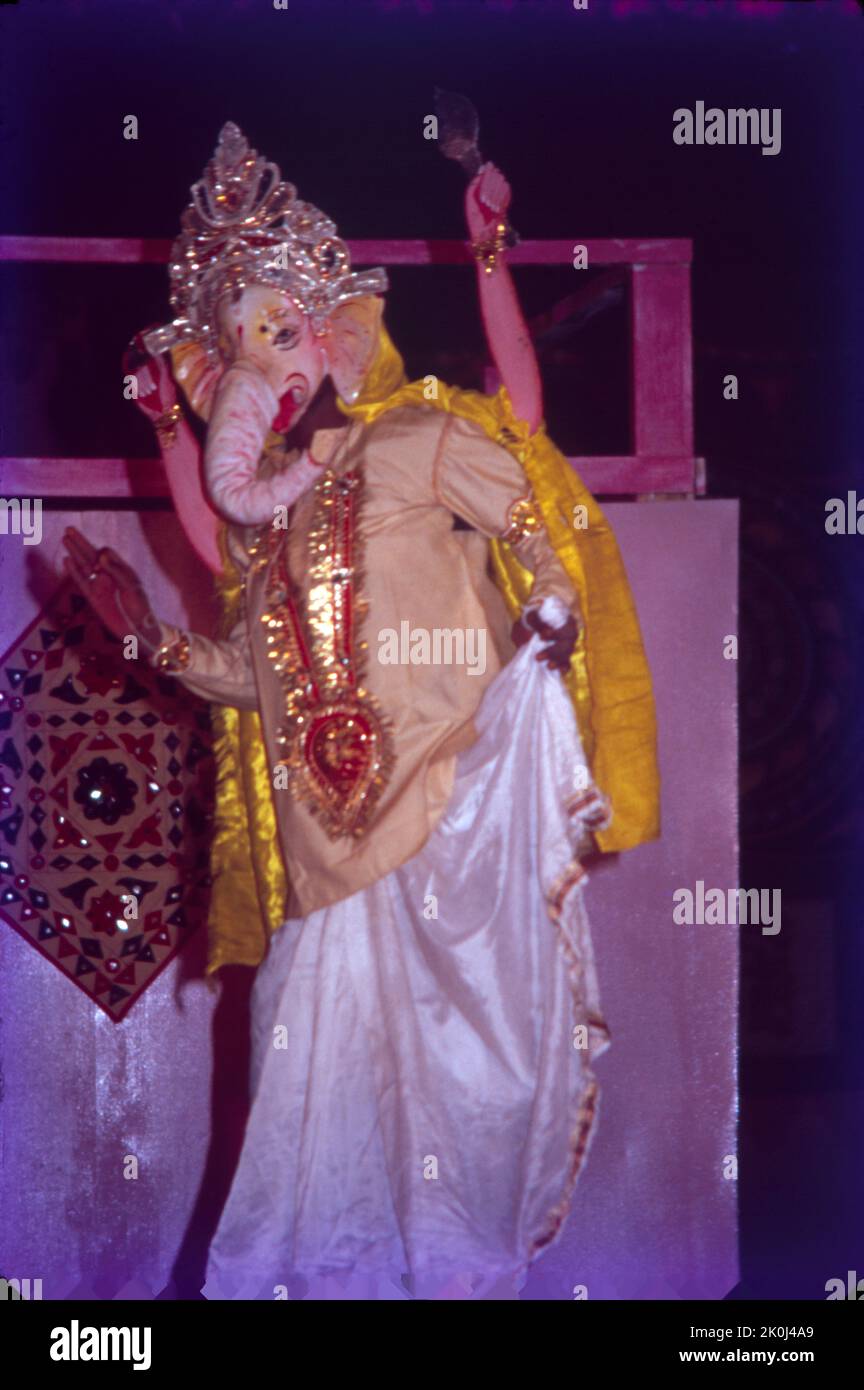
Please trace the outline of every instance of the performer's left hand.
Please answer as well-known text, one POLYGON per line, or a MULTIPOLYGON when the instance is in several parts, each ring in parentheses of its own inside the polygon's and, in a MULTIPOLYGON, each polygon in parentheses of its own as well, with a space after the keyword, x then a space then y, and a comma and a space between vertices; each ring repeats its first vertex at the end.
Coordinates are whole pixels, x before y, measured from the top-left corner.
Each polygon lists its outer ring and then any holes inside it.
POLYGON ((511 190, 507 179, 493 163, 486 162, 469 184, 465 196, 465 210, 470 238, 475 241, 490 233, 498 222, 507 220, 506 214, 511 200, 511 190))
POLYGON ((530 610, 514 623, 511 632, 511 638, 517 647, 524 645, 536 632, 547 643, 538 654, 536 659, 547 663, 551 669, 557 670, 564 674, 569 670, 570 660, 579 635, 579 626, 575 617, 571 613, 561 627, 554 627, 542 620, 536 610, 530 610))
POLYGON ((135 376, 137 384, 136 404, 152 423, 156 421, 177 402, 177 394, 167 353, 155 358, 144 345, 144 333, 147 329, 135 335, 127 347, 123 357, 123 376, 135 376))

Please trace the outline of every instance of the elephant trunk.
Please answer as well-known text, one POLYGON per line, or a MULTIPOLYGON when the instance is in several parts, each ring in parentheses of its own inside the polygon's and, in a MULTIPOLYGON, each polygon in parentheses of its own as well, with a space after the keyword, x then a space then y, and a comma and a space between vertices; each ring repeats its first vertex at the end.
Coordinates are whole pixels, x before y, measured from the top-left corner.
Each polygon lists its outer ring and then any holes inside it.
POLYGON ((241 525, 260 525, 274 521, 277 508, 290 506, 321 477, 321 469, 306 452, 287 471, 267 480, 255 479, 263 446, 278 408, 278 401, 268 382, 256 367, 241 360, 227 370, 216 391, 211 412, 204 455, 205 480, 212 503, 229 520, 241 525))
POLYGON ((262 373, 253 365, 240 360, 227 369, 218 385, 213 399, 204 452, 204 474, 210 498, 221 513, 238 524, 260 524, 273 517, 269 486, 255 481, 258 464, 269 429, 278 409, 278 402, 272 389, 262 373))

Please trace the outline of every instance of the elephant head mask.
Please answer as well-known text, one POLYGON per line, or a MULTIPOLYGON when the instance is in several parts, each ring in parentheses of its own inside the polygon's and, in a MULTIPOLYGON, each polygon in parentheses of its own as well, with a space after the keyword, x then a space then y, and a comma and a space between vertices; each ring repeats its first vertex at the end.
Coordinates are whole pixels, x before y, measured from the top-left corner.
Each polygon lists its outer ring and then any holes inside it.
POLYGON ((257 368, 275 396, 279 409, 271 427, 283 434, 297 422, 326 375, 330 376, 339 396, 348 404, 354 402, 377 349, 384 301, 372 294, 338 304, 318 328, 288 292, 253 282, 242 289, 227 292, 216 306, 215 319, 218 331, 218 349, 215 354, 196 341, 181 342, 172 349, 173 372, 194 412, 208 421, 214 394, 228 367, 243 361, 257 368))
MULTIPOLYGON (((294 186, 282 181, 279 169, 252 150, 236 125, 224 125, 213 158, 194 187, 170 261, 172 323, 145 336, 150 351, 171 350, 173 372, 194 412, 210 423, 204 469, 214 502, 217 471, 224 479, 235 455, 243 478, 253 473, 269 429, 284 433, 298 421, 327 375, 346 404, 354 402, 378 347, 386 274, 381 268, 352 272, 348 249, 333 224, 319 209, 298 199, 294 186)), ((252 519, 219 507, 234 520, 252 519)))

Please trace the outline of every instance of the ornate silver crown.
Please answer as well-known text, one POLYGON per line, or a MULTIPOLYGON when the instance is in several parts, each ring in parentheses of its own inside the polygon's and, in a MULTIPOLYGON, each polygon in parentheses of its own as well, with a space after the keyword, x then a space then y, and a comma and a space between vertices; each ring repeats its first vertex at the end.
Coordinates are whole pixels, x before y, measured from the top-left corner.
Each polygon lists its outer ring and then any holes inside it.
POLYGON ((148 350, 157 354, 183 341, 196 340, 212 355, 217 352, 216 305, 225 292, 255 283, 268 285, 287 292, 320 332, 332 311, 340 304, 365 295, 385 292, 389 284, 383 267, 352 273, 348 248, 338 236, 335 224, 313 205, 298 199, 295 186, 282 180, 278 166, 258 155, 234 123, 224 124, 215 151, 200 180, 191 187, 192 200, 181 218, 181 234, 172 247, 169 270, 174 321, 145 335, 148 350))

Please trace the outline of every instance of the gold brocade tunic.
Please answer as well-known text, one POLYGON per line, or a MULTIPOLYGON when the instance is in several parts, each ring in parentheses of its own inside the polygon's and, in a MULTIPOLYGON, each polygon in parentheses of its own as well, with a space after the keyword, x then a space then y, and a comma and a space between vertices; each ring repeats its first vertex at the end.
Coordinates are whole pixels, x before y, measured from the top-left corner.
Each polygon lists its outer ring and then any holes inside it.
POLYGON ((369 424, 355 417, 344 429, 318 431, 310 444, 314 458, 329 460, 321 481, 295 504, 284 527, 231 529, 230 554, 244 574, 244 599, 239 620, 222 642, 189 633, 189 660, 178 676, 192 691, 218 703, 258 710, 273 780, 272 793, 279 839, 291 890, 286 916, 304 916, 365 888, 409 859, 422 847, 448 803, 457 754, 477 738, 473 718, 484 691, 512 652, 504 603, 486 573, 486 537, 508 538, 518 558, 534 575, 532 607, 552 594, 578 615, 577 595, 534 513, 524 473, 514 458, 471 420, 427 407, 394 407, 369 424), (453 529, 456 515, 481 535, 453 529))

